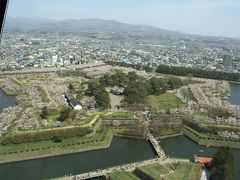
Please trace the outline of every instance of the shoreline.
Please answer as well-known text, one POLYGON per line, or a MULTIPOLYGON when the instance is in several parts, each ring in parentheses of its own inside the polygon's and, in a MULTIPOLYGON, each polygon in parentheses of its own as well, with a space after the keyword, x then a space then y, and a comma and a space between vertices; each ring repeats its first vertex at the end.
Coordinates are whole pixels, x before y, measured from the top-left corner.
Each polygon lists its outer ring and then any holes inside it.
POLYGON ((240 82, 238 81, 228 81, 230 85, 231 84, 240 84, 240 82))

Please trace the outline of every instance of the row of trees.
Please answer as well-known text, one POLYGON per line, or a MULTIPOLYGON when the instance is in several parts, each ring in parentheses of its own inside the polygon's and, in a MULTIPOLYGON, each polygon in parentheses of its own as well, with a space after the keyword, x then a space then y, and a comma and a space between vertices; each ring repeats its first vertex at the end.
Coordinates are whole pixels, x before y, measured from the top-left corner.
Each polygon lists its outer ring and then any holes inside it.
POLYGON ((106 64, 115 66, 116 64, 116 66, 129 67, 139 70, 145 70, 147 72, 152 72, 153 70, 152 68, 146 65, 138 64, 130 64, 123 62, 106 61, 105 62, 106 64))
MULTIPOLYGON (((164 74, 168 74, 180 76, 186 76, 190 74, 195 77, 222 80, 236 81, 240 81, 240 73, 226 72, 218 71, 214 71, 194 68, 180 67, 164 65, 159 65, 157 68, 156 72, 164 74)), ((135 69, 142 70, 149 72, 153 71, 153 69, 147 66, 143 66, 140 64, 135 65, 122 62, 111 62, 107 61, 106 64, 112 65, 116 65, 126 67, 131 67, 135 69)))
POLYGON ((156 71, 156 72, 164 74, 170 74, 180 76, 186 76, 190 74, 195 77, 204 78, 215 79, 220 80, 239 81, 240 81, 240 73, 225 72, 219 71, 213 71, 201 69, 191 68, 183 67, 179 67, 164 65, 159 65, 156 71))

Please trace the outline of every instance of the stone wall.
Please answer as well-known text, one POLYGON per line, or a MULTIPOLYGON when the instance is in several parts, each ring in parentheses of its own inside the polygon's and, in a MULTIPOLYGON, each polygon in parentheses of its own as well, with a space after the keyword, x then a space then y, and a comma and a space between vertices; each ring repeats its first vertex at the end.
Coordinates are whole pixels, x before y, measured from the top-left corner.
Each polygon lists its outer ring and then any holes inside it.
POLYGON ((135 119, 120 119, 114 118, 116 119, 102 119, 102 124, 106 126, 124 126, 133 125, 137 125, 137 120, 135 119))

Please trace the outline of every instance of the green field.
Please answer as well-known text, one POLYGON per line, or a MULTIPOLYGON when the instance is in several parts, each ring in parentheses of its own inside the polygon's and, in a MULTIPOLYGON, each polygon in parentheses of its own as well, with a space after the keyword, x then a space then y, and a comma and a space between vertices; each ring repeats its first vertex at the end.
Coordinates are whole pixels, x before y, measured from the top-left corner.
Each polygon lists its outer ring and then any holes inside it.
POLYGON ((110 180, 139 180, 139 178, 133 174, 129 172, 126 172, 122 171, 120 172, 116 172, 110 175, 110 180))
POLYGON ((157 179, 158 179, 162 176, 160 175, 164 175, 170 172, 170 171, 171 170, 164 165, 156 164, 153 164, 149 165, 141 167, 139 168, 148 174, 152 176, 157 179))
POLYGON ((181 100, 176 97, 175 92, 167 92, 164 94, 162 94, 158 96, 148 96, 147 101, 147 105, 154 110, 168 110, 172 108, 178 108, 187 107, 187 105, 182 102, 181 101, 181 100))
POLYGON ((199 180, 201 175, 201 166, 198 164, 193 163, 189 163, 177 162, 179 163, 161 165, 157 164, 153 164, 141 167, 139 168, 145 172, 158 180, 163 180, 161 179, 168 180, 199 180))
POLYGON ((177 169, 172 172, 173 173, 168 174, 165 178, 167 180, 198 180, 200 179, 202 170, 200 165, 199 164, 191 163, 177 163, 177 164, 173 166, 177 169))
POLYGON ((57 111, 52 111, 47 114, 46 119, 50 121, 57 121, 57 120, 60 116, 60 110, 55 110, 57 111))

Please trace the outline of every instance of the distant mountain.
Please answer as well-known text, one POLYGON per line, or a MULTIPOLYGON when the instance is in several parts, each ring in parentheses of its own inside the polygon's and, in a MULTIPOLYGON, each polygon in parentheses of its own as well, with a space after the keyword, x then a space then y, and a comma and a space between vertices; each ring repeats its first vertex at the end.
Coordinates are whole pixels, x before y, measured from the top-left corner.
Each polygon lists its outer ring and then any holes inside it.
POLYGON ((42 28, 46 28, 47 26, 45 25, 56 22, 57 21, 48 19, 34 18, 15 17, 17 18, 10 17, 7 17, 6 19, 4 28, 8 30, 32 30, 42 28))
POLYGON ((8 30, 20 30, 25 31, 41 29, 56 30, 74 30, 85 31, 118 32, 145 32, 160 33, 167 34, 178 33, 176 32, 170 31, 150 26, 146 25, 133 25, 125 23, 122 23, 114 20, 96 19, 84 19, 76 20, 78 19, 56 20, 47 19, 35 18, 26 18, 18 17, 14 18, 12 17, 8 17, 6 18, 5 29, 8 30))

